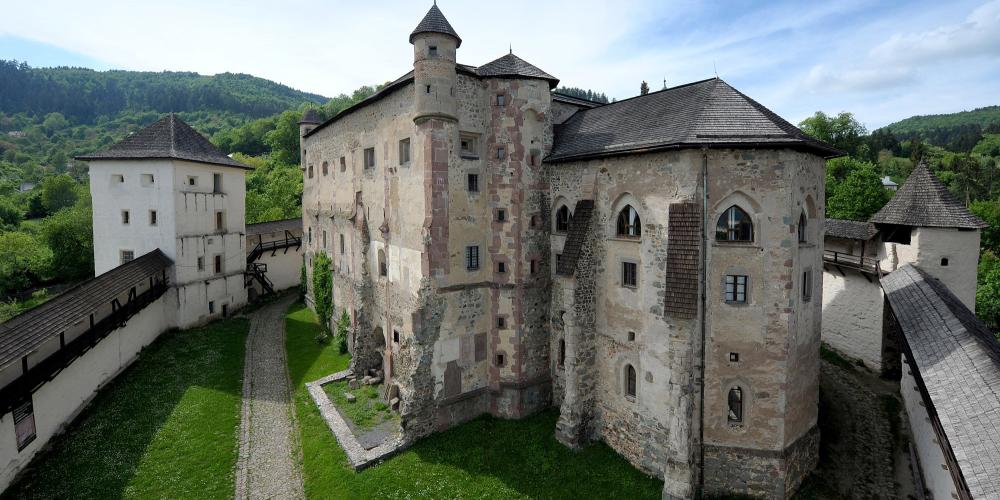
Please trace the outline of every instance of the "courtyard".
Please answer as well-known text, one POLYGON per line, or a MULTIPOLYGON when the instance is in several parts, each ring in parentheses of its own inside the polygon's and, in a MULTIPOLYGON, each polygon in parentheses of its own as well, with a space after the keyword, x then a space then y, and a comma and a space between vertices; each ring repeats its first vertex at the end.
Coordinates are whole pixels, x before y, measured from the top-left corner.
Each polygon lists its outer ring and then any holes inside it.
MULTIPOLYGON (((245 371, 245 346, 254 316, 291 303, 287 298, 249 313, 253 317, 224 320, 199 329, 168 333, 143 352, 138 361, 97 396, 92 404, 2 498, 231 498, 239 491, 241 392, 245 371)), ((601 442, 576 453, 558 443, 552 435, 559 409, 551 409, 519 421, 483 417, 417 442, 414 446, 361 472, 354 471, 307 390, 306 383, 346 369, 350 360, 332 343, 317 343, 318 323, 313 312, 297 301, 282 315, 290 391, 277 401, 289 407, 291 460, 307 498, 581 498, 600 492, 607 498, 659 498, 663 482, 642 474, 601 442)), ((899 488, 899 457, 904 434, 892 417, 900 410, 890 402, 891 388, 834 355, 825 352, 820 424, 824 435, 820 468, 807 481, 797 498, 845 498, 858 491, 876 497, 907 497, 899 488)), ((396 415, 384 407, 374 384, 352 389, 342 384, 328 384, 323 388, 359 433, 395 423, 396 415), (355 402, 346 401, 346 393, 354 395, 355 402)), ((269 480, 259 476, 242 495, 257 497, 254 485, 269 480)))

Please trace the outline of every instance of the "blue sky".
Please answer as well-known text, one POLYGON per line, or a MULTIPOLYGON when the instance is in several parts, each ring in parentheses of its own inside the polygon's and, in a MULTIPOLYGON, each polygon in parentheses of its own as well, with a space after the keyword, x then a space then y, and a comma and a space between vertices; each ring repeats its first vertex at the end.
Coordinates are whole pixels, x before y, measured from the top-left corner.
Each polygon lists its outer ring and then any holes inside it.
MULTIPOLYGON (((459 61, 477 66, 504 54, 512 44, 515 53, 561 79, 564 85, 591 88, 620 99, 635 95, 643 79, 656 89, 717 75, 794 123, 820 109, 830 113, 849 110, 871 129, 911 115, 951 112, 1000 103, 1000 0, 890 2, 851 0, 832 2, 773 1, 757 2, 738 0, 724 2, 596 0, 558 1, 510 0, 500 4, 452 0, 441 0, 439 6, 463 39, 459 61)), ((171 2, 31 0, 6 4, 0 23, 0 58, 24 60, 35 66, 74 65, 100 69, 181 70, 212 74, 225 71, 249 73, 326 96, 349 92, 358 86, 394 79, 411 68, 412 53, 406 37, 429 7, 429 1, 370 1, 176 0, 171 2)))

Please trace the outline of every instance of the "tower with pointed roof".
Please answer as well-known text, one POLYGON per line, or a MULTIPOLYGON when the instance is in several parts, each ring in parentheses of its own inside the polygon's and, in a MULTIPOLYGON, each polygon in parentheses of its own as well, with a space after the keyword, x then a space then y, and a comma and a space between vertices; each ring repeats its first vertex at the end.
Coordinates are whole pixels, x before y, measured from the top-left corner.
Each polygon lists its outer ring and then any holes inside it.
POLYGON ((177 327, 185 328, 221 317, 246 303, 247 291, 244 285, 245 257, 245 174, 249 167, 230 158, 173 113, 104 150, 78 157, 88 162, 93 209, 95 275, 100 275, 128 261, 158 248, 175 263, 169 282, 172 288, 169 301, 178 311, 166 314, 177 327))
POLYGON ((929 169, 925 162, 921 162, 914 169, 903 185, 894 194, 890 201, 869 220, 877 226, 882 236, 883 246, 880 256, 882 271, 889 272, 907 263, 915 265, 928 274, 939 279, 971 310, 975 311, 975 301, 981 230, 989 225, 970 212, 929 169))
POLYGON ((462 40, 435 3, 408 38, 414 49, 414 83, 416 91, 414 121, 418 123, 431 118, 457 122, 457 101, 456 92, 457 80, 456 65, 457 50, 461 44, 462 40))

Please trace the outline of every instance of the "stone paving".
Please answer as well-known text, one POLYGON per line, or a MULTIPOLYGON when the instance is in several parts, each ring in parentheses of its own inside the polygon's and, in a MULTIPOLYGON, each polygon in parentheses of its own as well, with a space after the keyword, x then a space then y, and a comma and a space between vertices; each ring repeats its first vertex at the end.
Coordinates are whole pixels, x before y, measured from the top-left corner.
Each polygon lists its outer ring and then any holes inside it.
POLYGON ((240 499, 294 499, 305 498, 300 468, 299 451, 285 352, 285 312, 295 299, 295 295, 288 295, 250 314, 251 324, 246 347, 239 459, 237 467, 235 498, 240 499))

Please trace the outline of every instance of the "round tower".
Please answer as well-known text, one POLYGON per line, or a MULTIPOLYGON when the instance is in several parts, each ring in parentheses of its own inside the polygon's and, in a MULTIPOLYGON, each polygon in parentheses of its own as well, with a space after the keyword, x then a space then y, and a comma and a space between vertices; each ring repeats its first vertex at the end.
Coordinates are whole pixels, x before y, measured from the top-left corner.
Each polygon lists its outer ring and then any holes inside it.
POLYGON ((298 123, 300 128, 300 137, 305 135, 321 123, 320 116, 316 109, 312 108, 306 110, 298 123))
POLYGON ((457 122, 457 109, 456 88, 457 84, 456 63, 456 52, 461 43, 461 39, 435 4, 411 34, 409 40, 414 47, 415 112, 414 121, 418 123, 433 117, 457 122))

